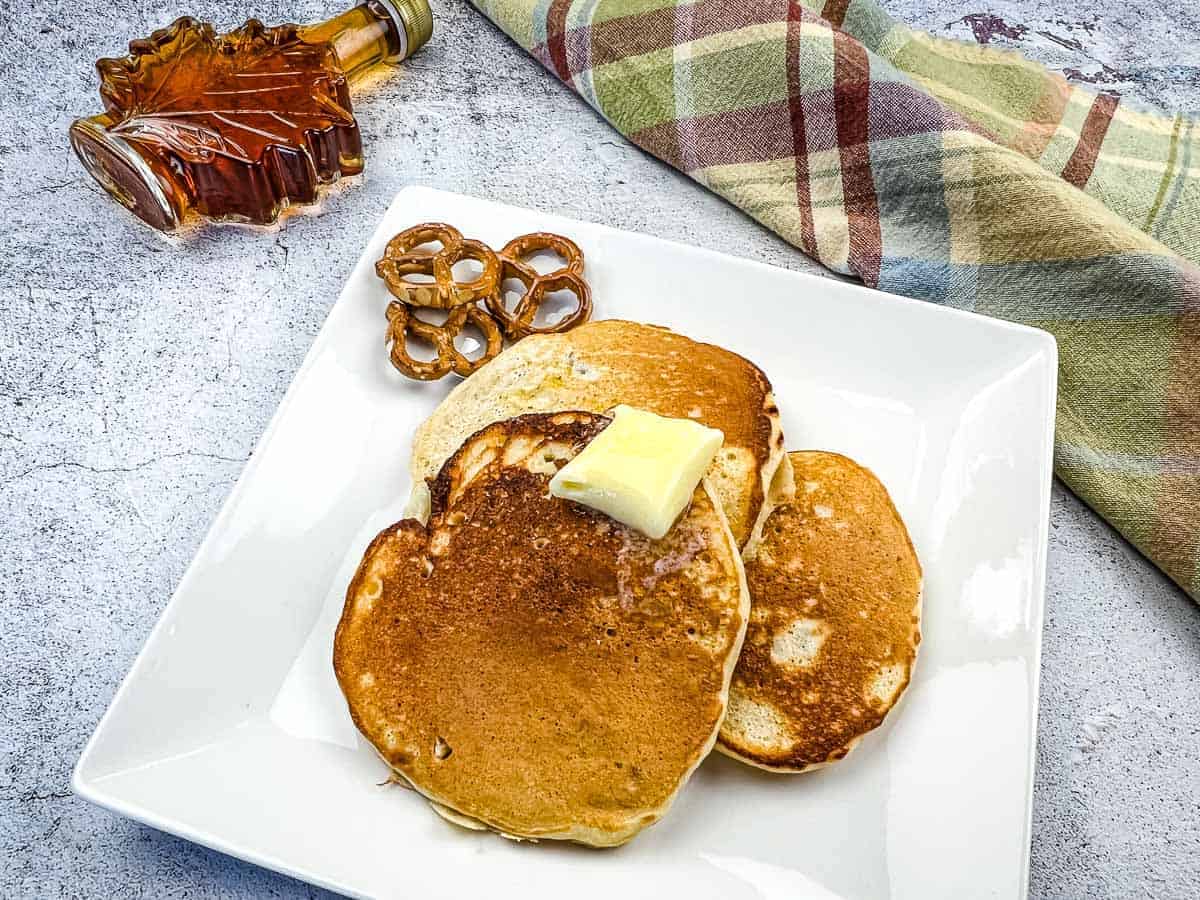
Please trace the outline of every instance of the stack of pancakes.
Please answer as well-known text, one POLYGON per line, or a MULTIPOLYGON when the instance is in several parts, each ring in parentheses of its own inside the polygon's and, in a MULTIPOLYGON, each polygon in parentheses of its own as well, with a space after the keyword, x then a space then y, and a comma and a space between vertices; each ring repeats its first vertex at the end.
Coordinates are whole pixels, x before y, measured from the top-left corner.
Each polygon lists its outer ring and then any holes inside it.
POLYGON ((509 837, 566 839, 599 846, 619 845, 662 816, 691 773, 713 747, 749 764, 781 772, 803 772, 840 759, 888 713, 908 683, 919 643, 921 571, 907 533, 884 487, 870 472, 837 453, 786 452, 778 408, 766 375, 738 354, 655 327, 613 320, 521 341, 458 386, 414 435, 412 517, 386 529, 371 544, 349 588, 335 642, 334 667, 355 723, 393 771, 427 797, 439 813, 464 826, 491 828, 509 837), (721 429, 726 439, 686 511, 665 538, 656 542, 590 508, 549 496, 548 480, 609 423, 604 413, 620 403, 721 429))

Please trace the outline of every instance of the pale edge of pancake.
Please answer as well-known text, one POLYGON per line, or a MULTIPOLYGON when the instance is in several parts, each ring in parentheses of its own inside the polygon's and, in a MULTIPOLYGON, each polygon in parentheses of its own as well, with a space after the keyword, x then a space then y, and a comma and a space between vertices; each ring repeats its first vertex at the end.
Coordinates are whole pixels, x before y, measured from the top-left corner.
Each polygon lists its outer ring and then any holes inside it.
MULTIPOLYGON (((838 759, 833 759, 809 764, 802 767, 774 766, 743 755, 719 742, 716 747, 717 751, 740 762, 768 772, 791 775, 809 773, 835 764, 843 760, 857 747, 864 737, 880 727, 900 704, 907 692, 920 655, 919 641, 914 641, 910 635, 909 646, 912 652, 912 660, 907 669, 905 680, 896 691, 895 698, 878 724, 873 728, 856 736, 845 745, 846 755, 838 759)), ((923 611, 924 578, 918 586, 918 594, 914 608, 916 626, 913 633, 917 635, 921 634, 923 611)))
POLYGON ((765 396, 763 413, 771 422, 771 432, 769 440, 769 454, 760 474, 762 481, 763 499, 759 514, 741 551, 743 560, 747 562, 753 560, 758 548, 766 522, 772 512, 781 504, 795 498, 795 483, 793 470, 783 436, 781 414, 773 391, 768 391, 765 396), (773 407, 778 411, 773 414, 766 411, 773 407))
POLYGON ((742 560, 722 506, 717 500, 706 479, 701 483, 709 497, 711 506, 717 513, 723 535, 731 550, 739 584, 738 614, 742 623, 725 660, 720 698, 722 709, 712 733, 680 780, 677 788, 657 809, 638 812, 633 824, 623 830, 614 832, 580 827, 573 827, 562 831, 520 835, 503 831, 456 809, 443 798, 418 786, 397 770, 389 768, 426 799, 437 814, 448 821, 467 829, 492 831, 507 839, 534 841, 543 839, 571 841, 597 847, 614 847, 622 844, 663 817, 696 770, 716 744, 728 705, 728 699, 733 673, 740 655, 750 617, 750 596, 742 560))

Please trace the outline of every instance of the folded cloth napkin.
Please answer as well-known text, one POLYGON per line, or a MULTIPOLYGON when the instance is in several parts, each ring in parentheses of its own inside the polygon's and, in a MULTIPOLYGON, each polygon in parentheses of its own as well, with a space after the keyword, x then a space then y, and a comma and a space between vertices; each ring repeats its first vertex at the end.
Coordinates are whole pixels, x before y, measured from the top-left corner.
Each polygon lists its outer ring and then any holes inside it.
POLYGON ((1200 599, 1200 267, 1200 129, 1194 119, 1137 108, 1115 96, 1081 89, 1015 54, 933 37, 898 24, 870 0, 811 0, 812 6, 779 0, 473 0, 483 12, 633 142, 724 197, 829 268, 882 289, 1045 328, 1057 338, 1060 355, 1056 472, 1072 490, 1111 523, 1195 599, 1200 599))

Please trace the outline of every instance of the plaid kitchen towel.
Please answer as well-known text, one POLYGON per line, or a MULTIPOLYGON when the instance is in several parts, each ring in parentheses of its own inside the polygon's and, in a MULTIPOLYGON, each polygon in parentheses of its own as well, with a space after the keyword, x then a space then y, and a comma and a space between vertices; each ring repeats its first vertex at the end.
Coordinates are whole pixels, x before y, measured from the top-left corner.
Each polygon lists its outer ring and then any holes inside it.
POLYGON ((1200 268, 1200 137, 1195 119, 1137 108, 1115 96, 1084 90, 1014 54, 936 38, 896 23, 870 0, 700 0, 474 0, 482 11, 632 141, 715 191, 828 267, 879 288, 1045 328, 1058 339, 1060 359, 1056 471, 1069 486, 1193 596, 1200 600, 1200 268))

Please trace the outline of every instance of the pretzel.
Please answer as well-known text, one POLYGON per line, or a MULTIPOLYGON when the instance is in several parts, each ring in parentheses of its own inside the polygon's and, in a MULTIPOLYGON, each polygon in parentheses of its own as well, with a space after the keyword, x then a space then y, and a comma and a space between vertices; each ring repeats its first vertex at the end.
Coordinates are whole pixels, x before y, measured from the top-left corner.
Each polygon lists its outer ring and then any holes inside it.
POLYGON ((498 286, 500 266, 494 250, 481 242, 464 238, 455 227, 441 223, 425 223, 402 231, 389 241, 382 257, 376 264, 376 274, 386 282, 389 292, 399 300, 410 305, 448 309, 475 302, 493 293, 498 286), (457 283, 452 268, 460 260, 475 260, 481 264, 482 272, 473 281, 457 283), (408 282, 405 276, 414 274, 432 276, 433 283, 408 282), (436 240, 443 246, 435 252, 416 249, 419 245, 436 240))
POLYGON ((574 242, 563 236, 545 232, 537 232, 513 238, 500 252, 500 274, 496 289, 485 298, 488 309, 501 324, 507 336, 515 341, 531 334, 548 334, 565 332, 587 321, 593 311, 590 290, 583 276, 584 260, 582 251, 574 242), (569 289, 579 301, 574 311, 551 325, 537 326, 534 321, 547 293, 569 289), (564 267, 542 275, 523 260, 532 253, 543 249, 553 249, 567 261, 564 267), (520 280, 526 289, 512 311, 505 305, 503 283, 510 278, 520 280))
POLYGON ((406 376, 420 380, 437 380, 452 371, 464 378, 500 353, 503 341, 502 334, 495 320, 475 304, 465 304, 453 307, 444 323, 438 325, 418 319, 412 309, 403 302, 390 301, 386 313, 389 322, 387 339, 391 344, 390 358, 394 366, 406 376), (475 326, 485 338, 486 346, 484 353, 477 359, 467 358, 454 344, 454 340, 468 324, 475 326), (438 356, 432 360, 417 360, 410 355, 406 345, 409 332, 434 345, 438 356))

